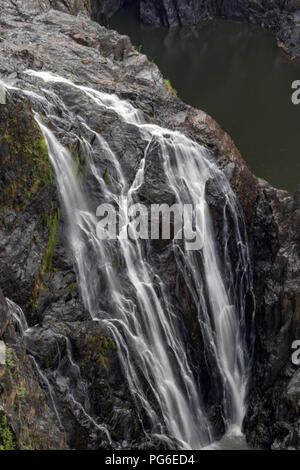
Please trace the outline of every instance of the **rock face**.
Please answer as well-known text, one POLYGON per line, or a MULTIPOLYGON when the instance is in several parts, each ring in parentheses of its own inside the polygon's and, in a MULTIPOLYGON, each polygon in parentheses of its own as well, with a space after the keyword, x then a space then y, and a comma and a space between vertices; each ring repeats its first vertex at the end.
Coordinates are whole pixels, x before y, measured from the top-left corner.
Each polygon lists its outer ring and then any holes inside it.
POLYGON ((3 0, 1 3, 1 7, 5 8, 5 13, 20 17, 24 20, 28 20, 32 16, 36 15, 40 13, 45 12, 52 8, 74 15, 76 15, 81 12, 83 12, 86 14, 90 14, 91 5, 89 0, 31 0, 28 2, 25 0, 19 0, 17 5, 13 2, 7 2, 3 0))
POLYGON ((178 2, 175 0, 159 0, 155 1, 147 0, 140 0, 140 13, 141 21, 146 24, 161 25, 169 27, 184 25, 193 25, 198 23, 199 21, 209 19, 216 15, 217 6, 215 1, 199 0, 189 0, 178 2))
POLYGON ((125 1, 126 0, 91 0, 92 14, 92 18, 96 21, 103 23, 109 18, 124 5, 125 1))
MULTIPOLYGON (((109 332, 90 319, 82 304, 72 260, 66 244, 66 219, 60 205, 44 142, 31 109, 30 100, 39 109, 33 95, 20 94, 12 89, 7 96, 7 105, 0 105, 0 284, 5 296, 22 307, 32 329, 29 337, 24 334, 0 291, 0 338, 10 350, 7 369, 0 369, 0 447, 2 427, 10 437, 5 446, 44 448, 143 448, 156 445, 146 441, 120 367, 117 350, 109 332), (33 437, 26 434, 33 416, 36 424, 33 437), (21 427, 15 410, 21 407, 21 427), (10 382, 10 366, 16 381, 10 382), (105 433, 107 429, 112 439, 111 444, 105 433)), ((9 1, 1 0, 1 31, 0 72, 5 80, 22 89, 35 90, 36 79, 24 73, 26 69, 49 71, 104 92, 113 93, 129 101, 146 115, 149 121, 171 129, 179 129, 207 147, 227 175, 244 211, 253 263, 256 298, 256 342, 250 403, 245 429, 249 441, 258 448, 299 448, 299 371, 291 363, 291 343, 300 337, 299 192, 294 198, 257 179, 251 174, 232 141, 207 114, 185 105, 167 88, 157 67, 133 48, 129 39, 91 21, 69 2, 75 16, 49 8, 54 6, 61 10, 61 3, 27 1, 15 6, 9 1)), ((79 102, 76 89, 71 91, 62 84, 56 84, 47 91, 60 93, 74 114, 86 116, 93 128, 98 129, 117 155, 127 177, 132 181, 144 153, 144 144, 134 127, 124 124, 111 109, 100 114, 88 99, 79 102)), ((199 368, 205 370, 202 340, 194 307, 178 271, 170 245, 157 246, 157 262, 166 285, 174 292, 184 322, 192 356, 199 368)), ((73 154, 84 183, 93 197, 93 179, 84 169, 84 151, 77 140, 68 136, 79 131, 75 122, 64 122, 61 105, 54 127, 55 134, 73 154)), ((165 190, 156 156, 154 152, 143 187, 144 199, 151 202, 168 202, 173 196, 165 190)), ((218 433, 222 433, 218 391, 210 375, 204 373, 206 405, 218 433)), ((219 245, 223 243, 219 219, 225 204, 211 185, 207 190, 215 222, 219 245)), ((104 174, 108 164, 99 158, 96 163, 104 174)))
POLYGON ((49 235, 55 222, 58 208, 56 200, 55 189, 52 183, 52 174, 46 146, 28 104, 20 98, 8 99, 6 105, 0 107, 0 156, 1 174, 0 193, 1 215, 0 227, 1 239, 0 268, 2 273, 0 286, 8 297, 14 296, 15 300, 21 307, 25 308, 27 303, 34 298, 34 287, 38 284, 41 272, 46 270, 52 256, 49 235), (43 260, 40 267, 39 260, 43 260))
POLYGON ((10 315, 8 306, 0 289, 1 310, 9 321, 1 324, 2 332, 0 336, 2 339, 1 343, 5 345, 5 365, 0 365, 0 450, 24 449, 29 450, 41 449, 45 450, 66 448, 65 436, 57 424, 57 420, 51 406, 38 380, 35 369, 13 320, 10 315))
POLYGON ((168 27, 172 27, 180 25, 193 25, 203 20, 207 20, 218 16, 233 19, 246 20, 273 30, 277 37, 280 46, 288 53, 291 58, 297 57, 300 53, 300 29, 299 25, 300 11, 300 1, 288 0, 284 2, 281 0, 223 0, 219 1, 213 0, 140 0, 140 13, 141 21, 147 24, 158 25, 163 25, 168 27))
POLYGON ((253 245, 257 305, 256 322, 256 346, 253 373, 253 384, 248 415, 245 425, 248 439, 256 447, 279 449, 300 448, 299 381, 299 368, 292 364, 292 353, 291 344, 300 337, 300 282, 300 224, 300 200, 298 191, 294 198, 284 192, 275 190, 263 182, 260 186, 260 194, 257 202, 255 218, 252 228, 251 238, 253 245))
POLYGON ((55 186, 52 182, 52 176, 46 146, 28 103, 17 94, 11 93, 6 98, 7 104, 0 109, 0 150, 1 172, 0 194, 1 206, 0 226, 1 234, 1 276, 0 284, 6 296, 19 304, 27 314, 27 320, 35 326, 30 338, 24 337, 19 324, 13 317, 14 310, 8 307, 0 288, 0 338, 4 340, 7 350, 6 366, 0 366, 0 448, 60 449, 65 448, 102 448, 103 444, 103 430, 91 419, 87 421, 79 403, 85 403, 85 408, 91 415, 112 423, 110 435, 114 442, 133 441, 141 432, 124 385, 115 347, 109 332, 100 329, 97 324, 91 321, 80 300, 72 263, 64 249, 61 238, 63 229, 58 229, 60 217, 55 186), (73 360, 81 365, 81 373, 74 376, 73 360), (72 388, 62 381, 72 381, 72 388), (3 439, 4 434, 10 436, 9 441, 3 439), (54 408, 52 396, 56 395, 54 408), (47 372, 39 372, 40 368, 47 372))

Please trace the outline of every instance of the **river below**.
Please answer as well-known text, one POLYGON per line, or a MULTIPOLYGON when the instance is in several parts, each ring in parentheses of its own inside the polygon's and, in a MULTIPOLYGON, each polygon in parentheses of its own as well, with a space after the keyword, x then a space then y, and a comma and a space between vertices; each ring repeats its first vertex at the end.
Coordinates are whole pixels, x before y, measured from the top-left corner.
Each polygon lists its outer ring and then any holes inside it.
POLYGON ((230 134, 248 165, 255 175, 267 180, 275 186, 294 193, 300 182, 300 148, 298 142, 300 134, 300 106, 293 105, 291 99, 292 92, 291 85, 294 80, 300 80, 300 60, 290 62, 278 47, 272 33, 252 25, 219 19, 195 26, 171 29, 146 27, 139 23, 136 8, 130 5, 115 15, 110 22, 110 27, 123 34, 129 35, 134 45, 156 62, 166 79, 169 79, 183 101, 208 113, 230 134))

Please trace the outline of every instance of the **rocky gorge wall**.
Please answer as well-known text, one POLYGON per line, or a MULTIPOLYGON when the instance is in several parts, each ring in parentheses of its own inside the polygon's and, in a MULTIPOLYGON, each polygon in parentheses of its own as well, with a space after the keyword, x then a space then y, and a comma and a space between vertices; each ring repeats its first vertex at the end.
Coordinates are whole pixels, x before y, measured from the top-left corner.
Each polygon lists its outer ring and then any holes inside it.
POLYGON ((162 24, 169 27, 181 25, 192 25, 197 23, 202 20, 209 19, 216 16, 220 16, 232 18, 246 19, 269 27, 272 26, 276 27, 276 22, 280 21, 280 16, 290 12, 294 12, 299 10, 299 2, 291 0, 286 1, 280 0, 187 0, 180 1, 173 0, 140 0, 140 8, 141 20, 147 24, 162 24))
POLYGON ((293 351, 291 347, 292 343, 300 337, 300 321, 299 290, 300 268, 299 262, 300 250, 300 220, 299 189, 293 198, 283 191, 277 191, 262 181, 256 208, 256 214, 250 235, 254 259, 254 270, 256 290, 256 344, 253 371, 253 381, 250 396, 250 404, 245 424, 245 428, 248 439, 256 447, 279 449, 299 448, 300 444, 299 426, 300 422, 299 408, 300 390, 300 368, 292 364, 291 355, 293 351))
POLYGON ((108 2, 104 0, 92 0, 93 19, 103 22, 112 15, 120 8, 131 1, 134 1, 139 4, 140 19, 142 23, 150 25, 171 27, 197 24, 202 21, 206 21, 218 17, 247 21, 256 24, 274 31, 279 46, 293 59, 300 54, 300 28, 299 24, 300 14, 300 0, 185 0, 115 0, 108 2))
MULTIPOLYGON (((19 3, 18 8, 8 0, 0 0, 1 7, 0 20, 1 33, 0 74, 22 88, 30 87, 30 79, 23 73, 27 68, 50 71, 105 92, 115 93, 143 111, 150 121, 171 129, 179 129, 207 147, 230 180, 244 211, 253 264, 256 299, 256 341, 252 384, 249 396, 250 404, 244 430, 250 443, 259 448, 300 448, 300 418, 299 411, 300 389, 299 369, 291 363, 291 345, 294 339, 300 339, 300 239, 300 198, 275 189, 251 174, 233 142, 208 115, 183 103, 172 94, 156 66, 135 50, 128 39, 89 20, 85 9, 78 9, 78 3, 69 2, 69 11, 54 11, 50 6, 65 10, 67 2, 38 2, 33 0, 19 3)), ((29 323, 36 328, 34 345, 24 344, 4 298, 0 296, 0 340, 5 342, 7 354, 6 366, 0 366, 0 445, 16 448, 104 448, 108 445, 103 436, 83 420, 69 402, 62 383, 54 384, 63 426, 58 425, 49 396, 30 360, 31 355, 38 357, 42 370, 49 373, 57 367, 56 342, 66 356, 66 346, 63 340, 57 340, 57 333, 63 333, 69 338, 76 363, 80 365, 81 383, 86 394, 90 414, 106 424, 117 447, 140 448, 149 446, 141 429, 118 362, 117 352, 108 332, 95 325, 82 305, 73 265, 65 243, 65 221, 42 140, 27 99, 12 91, 5 106, 0 107, 0 287, 4 294, 23 308, 29 323), (31 428, 33 416, 36 424, 32 435, 27 430, 31 428)), ((88 103, 78 103, 75 96, 60 87, 60 91, 72 105, 75 115, 85 110, 120 158, 127 173, 133 177, 143 150, 135 131, 121 124, 112 112, 99 116, 88 103)), ((166 284, 172 289, 177 285, 179 309, 183 314, 194 357, 201 368, 204 363, 203 348, 194 310, 173 259, 171 246, 159 246, 157 254, 166 284)), ((221 436, 222 428, 218 405, 219 396, 208 373, 203 379, 206 385, 205 397, 210 415, 221 436)), ((144 194, 146 199, 162 200, 166 195, 156 189, 164 183, 157 176, 157 160, 153 157, 144 194)), ((213 213, 219 245, 223 244, 221 219, 224 203, 211 185, 207 195, 213 213)), ((65 141, 76 159, 84 160, 77 142, 65 141)), ((65 140, 63 130, 56 129, 58 137, 65 140)))

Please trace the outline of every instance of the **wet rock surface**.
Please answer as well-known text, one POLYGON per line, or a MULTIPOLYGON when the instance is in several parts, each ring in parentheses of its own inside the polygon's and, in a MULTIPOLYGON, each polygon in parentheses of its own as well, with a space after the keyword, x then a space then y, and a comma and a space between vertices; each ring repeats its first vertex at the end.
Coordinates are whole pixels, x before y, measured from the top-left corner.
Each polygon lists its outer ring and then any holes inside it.
POLYGON ((0 364, 0 450, 13 450, 17 449, 26 450, 40 450, 63 449, 67 447, 64 433, 58 425, 57 420, 47 396, 44 391, 39 381, 33 364, 18 330, 18 326, 10 315, 9 308, 0 290, 1 308, 9 319, 6 325, 1 322, 1 327, 5 326, 1 336, 2 341, 5 345, 5 365, 0 364))
MULTIPOLYGON (((81 13, 77 17, 50 8, 55 2, 20 2, 18 9, 9 1, 2 1, 0 19, 1 30, 0 69, 3 78, 14 86, 30 90, 37 81, 23 72, 27 69, 50 71, 73 81, 128 100, 143 113, 147 121, 172 129, 178 129, 205 146, 226 174, 238 197, 245 216, 253 263, 256 298, 256 342, 249 412, 245 424, 246 435, 253 446, 266 448, 299 447, 298 371, 290 362, 292 340, 300 338, 299 287, 300 266, 299 255, 299 194, 293 197, 257 179, 251 174, 229 136, 205 113, 185 105, 172 94, 156 66, 132 47, 130 40, 91 21, 81 13)), ((48 164, 29 103, 35 103, 34 97, 25 96, 12 90, 7 97, 7 105, 0 107, 0 231, 0 285, 5 295, 22 307, 32 329, 29 340, 21 337, 4 300, 0 293, 0 335, 17 357, 19 347, 27 363, 20 362, 18 371, 21 376, 29 369, 32 381, 40 381, 42 399, 50 411, 43 418, 37 413, 38 426, 51 429, 52 440, 41 434, 36 448, 140 448, 157 446, 146 441, 120 368, 117 351, 108 331, 92 320, 82 305, 72 259, 67 249, 65 215, 59 209, 59 199, 54 181, 40 177, 35 163, 43 161, 43 177, 48 164), (28 358, 29 354, 33 356, 54 390, 61 423, 57 422, 47 387, 28 358), (74 399, 83 406, 92 421, 86 417, 74 399), (109 443, 102 425, 109 431, 113 444, 109 443)), ((201 335, 196 316, 196 311, 174 259, 170 244, 158 244, 155 251, 158 267, 167 286, 178 302, 178 315, 183 315, 183 326, 195 366, 202 370, 206 404, 218 433, 222 434, 223 424, 217 387, 213 386, 213 376, 207 369, 201 335)), ((44 86, 46 90, 59 92, 76 117, 81 112, 94 129, 101 133, 117 156, 127 177, 132 181, 144 153, 145 145, 135 127, 126 124, 110 109, 100 114, 89 98, 83 99, 76 89, 58 83, 44 86)), ((173 196, 166 187, 159 163, 159 157, 154 149, 141 194, 146 203, 173 201, 173 196)), ((207 185, 207 196, 214 218, 218 242, 222 248, 222 215, 225 203, 215 189, 214 181, 207 185)), ((70 131, 79 132, 75 123, 57 119, 55 133, 80 161, 84 161, 79 143, 69 138, 70 131)), ((7 408, 6 418, 17 446, 21 447, 22 439, 16 430, 16 417, 11 410, 13 401, 0 389, 0 399, 7 408)), ((97 196, 93 176, 88 173, 84 183, 97 208, 97 196)), ((97 166, 104 174, 109 165, 98 152, 97 166)), ((15 395, 18 385, 11 385, 15 395)), ((105 306, 105 289, 101 294, 105 306)), ((249 313, 253 307, 249 298, 249 313)))
POLYGON ((299 199, 299 190, 294 198, 282 191, 276 191, 262 181, 260 195, 258 199, 256 214, 251 236, 253 244, 257 307, 256 308, 256 344, 253 373, 253 383, 248 414, 245 425, 247 437, 255 447, 278 449, 299 449, 299 368, 292 364, 292 343, 300 337, 299 324, 300 313, 299 298, 299 278, 300 274, 299 257, 300 252, 299 199))
POLYGON ((33 299, 35 286, 39 283, 40 271, 47 269, 48 259, 51 254, 51 247, 47 244, 50 230, 58 209, 55 187, 52 183, 52 174, 46 146, 36 122, 26 100, 17 97, 7 99, 7 104, 0 108, 0 150, 1 172, 0 195, 1 212, 0 223, 1 242, 0 257, 1 280, 0 286, 8 297, 14 297, 16 302, 23 308, 33 299))

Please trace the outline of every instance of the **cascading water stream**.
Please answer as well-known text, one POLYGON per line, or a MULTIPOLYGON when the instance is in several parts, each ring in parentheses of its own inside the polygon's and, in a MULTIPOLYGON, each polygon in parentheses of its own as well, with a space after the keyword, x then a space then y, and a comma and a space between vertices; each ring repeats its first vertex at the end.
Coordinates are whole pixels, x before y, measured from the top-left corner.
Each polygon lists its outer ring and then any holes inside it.
POLYGON ((51 332, 52 336, 56 341, 57 351, 57 366, 53 371, 43 372, 38 362, 38 351, 36 351, 36 341, 35 337, 36 327, 29 327, 24 313, 20 307, 8 298, 6 298, 10 313, 14 320, 21 338, 24 342, 27 350, 30 354, 29 356, 40 379, 41 384, 45 390, 50 402, 60 428, 64 429, 59 410, 58 401, 54 384, 55 384, 59 391, 64 393, 66 402, 71 403, 71 409, 83 427, 84 427, 90 432, 95 431, 105 436, 107 440, 111 443, 111 438, 105 426, 98 424, 88 413, 85 408, 75 396, 79 394, 83 397, 82 401, 86 402, 86 385, 81 376, 80 368, 75 362, 73 358, 72 349, 70 341, 66 336, 54 331, 51 332), (65 343, 65 350, 63 350, 59 344, 59 340, 65 343), (75 385, 71 386, 70 381, 73 381, 75 385))
MULTIPOLYGON (((74 115, 56 92, 40 88, 36 92, 20 90, 35 102, 46 118, 56 126, 58 119, 55 111, 58 104, 63 117, 71 122, 76 119, 82 132, 80 138, 89 156, 89 169, 98 185, 99 201, 116 205, 123 214, 124 206, 139 202, 139 191, 144 181, 145 166, 151 149, 156 146, 160 155, 167 181, 179 204, 192 204, 196 211, 196 231, 202 246, 196 251, 188 251, 185 245, 172 241, 178 267, 182 273, 197 309, 198 318, 209 361, 216 367, 223 391, 223 410, 227 433, 234 429, 240 432, 244 416, 250 355, 246 339, 245 298, 252 285, 250 263, 243 220, 236 198, 224 174, 211 159, 205 149, 181 133, 145 123, 142 113, 116 96, 107 94, 79 85, 51 73, 28 71, 28 75, 49 84, 62 84, 73 89, 93 102, 97 109, 113 111, 124 122, 137 128, 145 144, 144 155, 132 183, 125 177, 118 159, 103 137, 89 126, 88 120, 74 115), (211 179, 224 199, 224 235, 226 240, 229 217, 235 239, 236 263, 233 267, 226 242, 222 253, 219 257, 210 211, 206 198, 206 186, 211 179), (97 148, 113 169, 110 186, 106 184, 95 162, 95 150, 86 137, 92 135, 96 138, 97 148)), ((163 283, 151 262, 148 243, 124 237, 122 231, 116 240, 100 240, 96 233, 98 219, 76 173, 72 156, 36 112, 35 117, 45 137, 63 205, 69 224, 69 237, 83 300, 93 319, 104 322, 114 336, 126 379, 138 411, 145 425, 145 432, 162 440, 170 447, 186 449, 201 449, 213 441, 213 432, 206 414, 201 392, 192 367, 182 333, 182 325, 163 283), (116 257, 122 260, 121 274, 117 272, 115 264, 116 257), (107 297, 106 302, 101 304, 101 295, 104 291, 107 297)), ((133 222, 127 217, 123 222, 123 232, 133 222)))
MULTIPOLYGON (((15 322, 18 328, 20 336, 24 340, 25 336, 30 337, 30 332, 33 330, 29 326, 26 319, 24 313, 20 307, 12 301, 6 297, 6 301, 9 308, 9 311, 15 322)), ((40 368, 35 358, 31 355, 30 357, 33 363, 38 375, 40 378, 42 383, 45 387, 47 391, 52 407, 57 419, 59 425, 62 427, 62 425, 58 411, 55 403, 54 394, 52 387, 49 382, 47 378, 40 368)))
MULTIPOLYGON (((118 237, 118 244, 127 267, 128 280, 135 293, 135 302, 126 294, 127 286, 122 286, 116 278, 113 243, 105 243, 97 238, 96 233, 97 218, 88 208, 88 204, 81 191, 75 174, 73 158, 69 153, 57 140, 51 131, 36 117, 48 144, 49 154, 57 177, 62 199, 69 216, 70 238, 79 275, 83 299, 93 318, 101 318, 111 330, 117 342, 123 367, 131 391, 139 409, 143 410, 151 424, 152 434, 168 442, 163 422, 172 438, 176 440, 182 448, 199 448, 210 442, 210 429, 204 413, 200 397, 180 334, 180 329, 167 304, 160 299, 152 282, 155 274, 145 260, 140 244, 118 237), (105 284, 109 286, 111 299, 116 310, 114 318, 103 311, 99 314, 99 292, 103 289, 101 279, 95 280, 96 272, 91 266, 91 252, 93 263, 99 260, 105 284), (159 409, 154 408, 145 391, 145 381, 159 409), (132 365, 137 364, 138 368, 132 365)), ((116 163, 121 194, 125 200, 129 203, 135 190, 139 187, 143 174, 140 170, 131 186, 127 185, 120 169, 116 163)), ((92 163, 93 169, 107 199, 117 200, 116 195, 107 190, 100 175, 92 163)), ((96 135, 102 145, 102 136, 96 135)))

